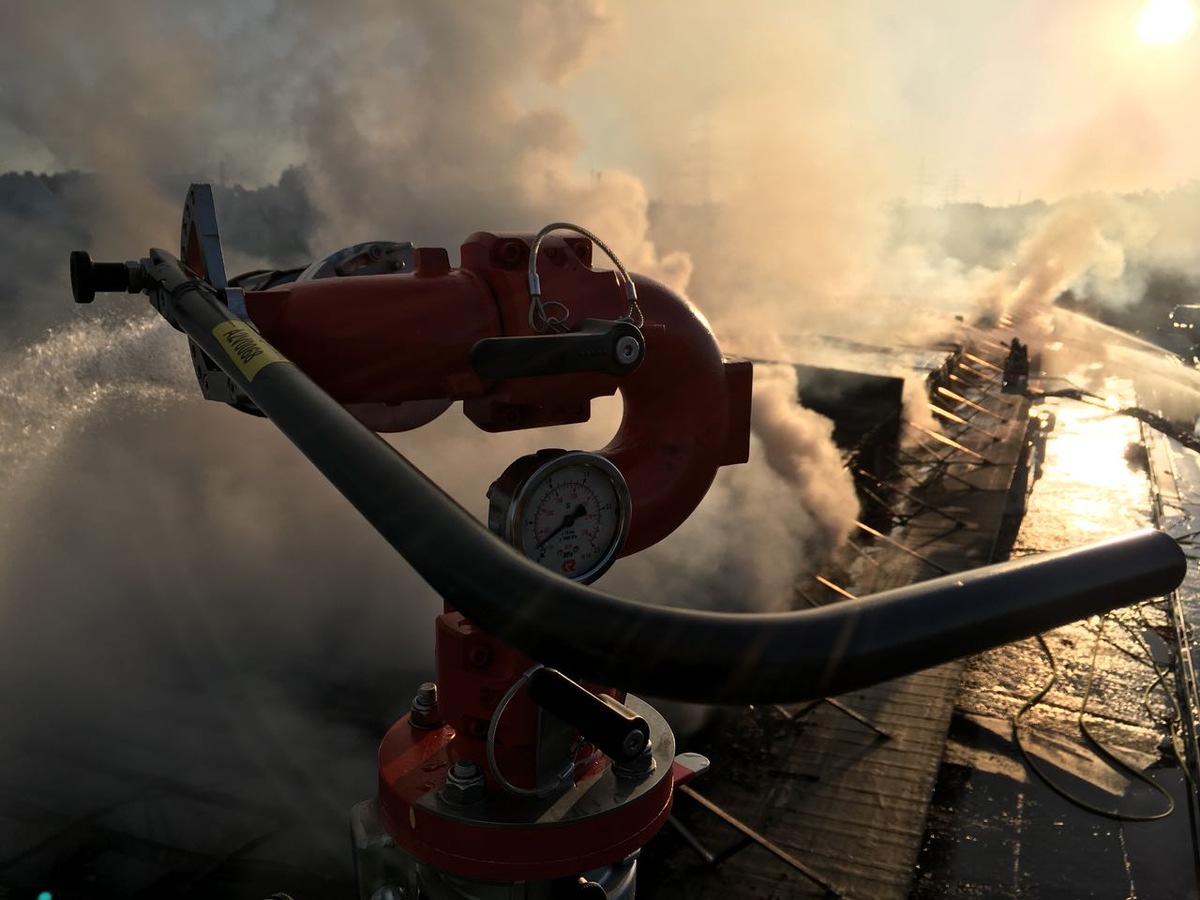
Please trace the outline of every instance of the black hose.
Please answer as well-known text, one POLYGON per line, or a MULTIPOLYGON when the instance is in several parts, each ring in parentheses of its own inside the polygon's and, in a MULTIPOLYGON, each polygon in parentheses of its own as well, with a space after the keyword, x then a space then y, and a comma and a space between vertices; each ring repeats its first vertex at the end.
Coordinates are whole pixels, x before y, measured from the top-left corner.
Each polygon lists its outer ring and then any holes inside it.
POLYGON ((162 313, 195 341, 445 600, 480 627, 539 661, 576 677, 663 697, 710 703, 791 702, 837 694, 922 669, 1171 590, 1182 580, 1186 563, 1175 541, 1149 530, 1081 549, 1014 561, 822 608, 775 614, 727 614, 648 605, 567 581, 527 560, 487 530, 389 445, 359 422, 220 303, 211 287, 190 278, 171 255, 157 249, 142 263, 151 300, 162 313))

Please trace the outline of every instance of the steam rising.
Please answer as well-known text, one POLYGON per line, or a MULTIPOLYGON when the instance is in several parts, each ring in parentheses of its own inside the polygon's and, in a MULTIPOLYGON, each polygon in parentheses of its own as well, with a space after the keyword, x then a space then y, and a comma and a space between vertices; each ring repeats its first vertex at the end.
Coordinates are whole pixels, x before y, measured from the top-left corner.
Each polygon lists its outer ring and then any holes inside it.
POLYGON ((1115 198, 1096 195, 1067 200, 1054 207, 1018 245, 1011 271, 996 276, 983 299, 996 312, 1023 318, 1046 311, 1058 296, 1069 288, 1101 293, 1112 303, 1125 304, 1140 295, 1139 284, 1130 282, 1126 265, 1127 255, 1144 249, 1154 234, 1157 225, 1142 209, 1115 198))
MULTIPOLYGON (((139 309, 128 325, 129 300, 100 299, 120 314, 42 320, 4 360, 4 457, 12 462, 5 495, 3 702, 11 729, 10 777, 41 783, 35 759, 45 744, 89 734, 89 757, 191 782, 215 777, 234 793, 292 810, 297 793, 313 800, 294 815, 306 835, 290 858, 344 872, 342 837, 348 803, 373 793, 372 744, 432 668, 430 627, 438 601, 266 423, 199 402, 187 373, 185 342, 139 309), (148 741, 145 722, 170 722, 181 714, 205 726, 165 725, 148 741), (280 759, 294 758, 303 786, 280 770, 280 759), (131 742, 149 750, 129 757, 120 749, 131 742)), ((42 144, 56 167, 98 173, 64 184, 17 177, 14 189, 34 188, 50 215, 31 217, 53 249, 42 258, 4 260, 10 278, 9 322, 24 322, 32 305, 70 309, 62 271, 68 249, 85 244, 96 258, 130 258, 153 246, 172 248, 186 182, 215 174, 266 187, 217 191, 231 270, 262 263, 285 266, 370 236, 453 246, 476 228, 532 230, 549 219, 576 219, 606 237, 630 267, 684 289, 692 266, 686 253, 658 254, 650 237, 646 187, 627 172, 580 172, 581 134, 561 107, 527 100, 531 92, 551 90, 600 51, 613 26, 600 4, 499 3, 484 17, 474 7, 402 7, 394 15, 370 3, 214 13, 166 4, 133 21, 97 4, 68 4, 13 18, 2 60, 6 83, 30 86, 0 98, 0 118, 42 144)), ((768 453, 784 475, 759 462, 723 477, 689 534, 632 564, 612 585, 653 600, 752 606, 778 605, 794 572, 833 541, 847 510, 790 501, 779 485, 805 481, 804 459, 829 463, 828 427, 786 407, 793 384, 782 378, 759 389, 769 405, 756 416, 756 461, 768 453), (675 568, 662 561, 686 550, 675 568)), ((548 444, 599 447, 615 429, 619 409, 601 404, 593 423, 575 435, 506 436, 481 455, 481 436, 454 417, 402 441, 403 449, 479 513, 485 486, 519 453, 548 444)), ((166 825, 184 844, 202 842, 196 826, 166 825)))
POLYGON ((797 384, 795 369, 783 366, 756 366, 749 464, 722 469, 712 490, 691 517, 661 544, 622 562, 604 581, 604 588, 654 601, 680 603, 703 608, 747 611, 787 609, 792 601, 792 586, 799 574, 809 570, 847 536, 858 513, 858 503, 851 478, 832 440, 832 422, 795 404, 797 384))

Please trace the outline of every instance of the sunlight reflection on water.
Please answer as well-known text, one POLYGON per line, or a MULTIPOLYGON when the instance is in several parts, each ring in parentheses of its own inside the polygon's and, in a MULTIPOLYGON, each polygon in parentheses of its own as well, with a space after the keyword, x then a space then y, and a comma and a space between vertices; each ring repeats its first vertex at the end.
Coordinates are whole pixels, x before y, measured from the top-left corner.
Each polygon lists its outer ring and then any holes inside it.
MULTIPOLYGON (((1050 398, 1043 405, 1054 413, 1057 421, 1047 445, 1043 475, 1033 488, 1016 546, 1015 553, 1056 550, 1124 533, 1151 525, 1149 483, 1144 463, 1139 423, 1130 417, 1117 415, 1095 406, 1068 399, 1050 398)), ((1104 394, 1113 396, 1119 405, 1134 405, 1133 386, 1128 381, 1112 377, 1106 379, 1104 394)))

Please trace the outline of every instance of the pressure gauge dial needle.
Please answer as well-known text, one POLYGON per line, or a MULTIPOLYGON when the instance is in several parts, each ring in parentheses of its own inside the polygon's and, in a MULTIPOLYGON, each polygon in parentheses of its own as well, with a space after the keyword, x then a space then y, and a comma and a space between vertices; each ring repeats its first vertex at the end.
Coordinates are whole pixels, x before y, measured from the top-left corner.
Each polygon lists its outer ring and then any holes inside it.
POLYGON ((594 452, 549 449, 517 459, 489 489, 489 527, 534 562, 562 576, 583 583, 591 583, 611 566, 620 554, 628 530, 630 518, 630 493, 621 473, 606 457, 594 452))
POLYGON ((572 512, 567 514, 560 525, 551 532, 535 546, 538 550, 564 529, 574 524, 576 520, 586 515, 587 511, 584 504, 579 504, 572 512))

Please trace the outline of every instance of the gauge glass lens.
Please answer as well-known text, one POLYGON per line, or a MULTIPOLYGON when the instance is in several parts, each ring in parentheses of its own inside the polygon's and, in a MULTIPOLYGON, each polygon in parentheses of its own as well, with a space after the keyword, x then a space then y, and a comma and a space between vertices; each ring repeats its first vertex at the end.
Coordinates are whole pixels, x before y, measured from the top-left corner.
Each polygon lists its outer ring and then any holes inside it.
POLYGON ((546 471, 529 486, 518 526, 518 545, 528 558, 569 578, 580 579, 610 561, 620 541, 624 514, 622 494, 607 470, 585 460, 574 460, 546 471))

